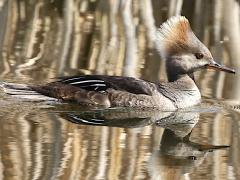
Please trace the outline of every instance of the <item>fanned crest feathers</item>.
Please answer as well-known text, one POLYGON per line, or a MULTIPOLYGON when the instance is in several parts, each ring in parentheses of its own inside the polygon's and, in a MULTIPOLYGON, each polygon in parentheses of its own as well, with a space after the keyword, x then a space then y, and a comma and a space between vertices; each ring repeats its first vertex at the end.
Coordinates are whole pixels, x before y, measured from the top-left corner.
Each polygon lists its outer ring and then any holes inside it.
POLYGON ((192 31, 188 20, 183 16, 175 16, 173 17, 172 17, 161 25, 156 34, 157 39, 156 43, 158 50, 160 53, 163 59, 166 59, 166 57, 179 51, 186 50, 195 42, 193 41, 199 41, 192 31))

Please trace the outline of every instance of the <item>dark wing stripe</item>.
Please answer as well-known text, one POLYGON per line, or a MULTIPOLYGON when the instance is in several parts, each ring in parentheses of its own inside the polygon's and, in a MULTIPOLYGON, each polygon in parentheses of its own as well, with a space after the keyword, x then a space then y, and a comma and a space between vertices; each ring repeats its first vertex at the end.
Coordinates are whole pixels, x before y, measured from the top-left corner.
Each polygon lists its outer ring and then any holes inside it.
POLYGON ((93 91, 105 91, 108 87, 108 86, 105 82, 104 80, 99 79, 91 77, 85 76, 87 77, 76 77, 63 80, 60 81, 63 83, 64 83, 79 87, 80 88, 82 88, 86 90, 93 91))
POLYGON ((75 78, 64 79, 60 81, 62 82, 66 82, 66 83, 70 81, 74 81, 73 82, 77 80, 77 81, 83 79, 87 79, 84 77, 73 77, 75 78))
POLYGON ((98 90, 106 90, 106 85, 104 84, 91 84, 93 85, 79 86, 79 87, 84 89, 97 91, 98 90))
POLYGON ((86 81, 82 81, 71 83, 69 84, 76 86, 77 86, 84 89, 88 90, 101 91, 106 90, 107 86, 104 81, 100 80, 84 80, 86 81))
POLYGON ((81 88, 92 86, 101 87, 99 86, 105 87, 107 85, 103 84, 91 84, 93 85, 89 85, 81 86, 81 85, 78 87, 83 87, 81 88))
POLYGON ((130 77, 111 76, 97 75, 88 75, 84 76, 76 76, 61 78, 58 82, 65 84, 67 84, 84 89, 90 91, 106 91, 106 90, 111 88, 112 89, 129 92, 130 93, 139 94, 152 95, 152 92, 154 88, 152 84, 151 86, 150 83, 146 82, 145 81, 130 77))
POLYGON ((90 84, 97 83, 101 83, 105 84, 105 82, 101 80, 82 80, 84 81, 79 81, 71 82, 70 84, 74 85, 77 84, 90 83, 90 84))

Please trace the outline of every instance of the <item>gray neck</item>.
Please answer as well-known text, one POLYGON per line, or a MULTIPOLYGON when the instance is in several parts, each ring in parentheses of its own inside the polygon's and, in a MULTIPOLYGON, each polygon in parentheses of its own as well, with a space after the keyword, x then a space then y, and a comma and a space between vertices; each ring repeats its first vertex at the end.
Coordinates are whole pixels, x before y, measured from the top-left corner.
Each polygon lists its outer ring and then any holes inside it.
POLYGON ((172 74, 167 73, 168 81, 170 82, 174 82, 179 80, 180 79, 184 80, 182 79, 184 79, 189 82, 190 81, 189 78, 192 79, 191 83, 193 81, 195 84, 195 78, 194 73, 182 74, 175 75, 174 73, 174 75, 172 74))
POLYGON ((174 81, 164 84, 161 84, 159 87, 159 91, 166 97, 172 101, 174 105, 178 108, 183 108, 191 106, 199 103, 201 98, 200 92, 199 91, 193 79, 193 77, 189 77, 192 75, 184 74, 183 75, 179 75, 175 76, 174 80, 172 79, 170 79, 174 81))
POLYGON ((181 78, 185 76, 186 75, 187 75, 195 82, 194 76, 193 72, 185 73, 187 72, 183 70, 182 67, 181 68, 177 62, 182 60, 177 60, 176 56, 175 58, 171 58, 167 59, 166 64, 166 68, 168 80, 169 82, 173 82, 176 81, 181 78))

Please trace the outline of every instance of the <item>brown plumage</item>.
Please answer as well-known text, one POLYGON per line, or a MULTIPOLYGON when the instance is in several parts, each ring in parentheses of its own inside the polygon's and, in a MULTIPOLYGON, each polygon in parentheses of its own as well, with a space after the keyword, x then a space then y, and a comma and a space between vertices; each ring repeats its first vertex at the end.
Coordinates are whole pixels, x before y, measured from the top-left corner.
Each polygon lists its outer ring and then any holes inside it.
POLYGON ((30 86, 5 83, 1 85, 6 93, 10 94, 15 97, 33 99, 44 100, 48 99, 52 100, 56 99, 68 102, 74 102, 83 105, 114 107, 128 107, 149 108, 153 108, 161 110, 175 110, 179 108, 185 108, 196 104, 200 102, 201 96, 199 90, 194 81, 194 71, 205 68, 212 68, 232 73, 234 73, 234 70, 221 66, 214 61, 210 52, 200 41, 194 34, 191 29, 188 21, 185 17, 177 16, 169 19, 167 22, 163 23, 156 33, 156 46, 164 60, 166 60, 166 69, 169 82, 167 83, 155 83, 135 78, 129 77, 94 75, 68 77, 60 78, 58 81, 42 85, 30 86))

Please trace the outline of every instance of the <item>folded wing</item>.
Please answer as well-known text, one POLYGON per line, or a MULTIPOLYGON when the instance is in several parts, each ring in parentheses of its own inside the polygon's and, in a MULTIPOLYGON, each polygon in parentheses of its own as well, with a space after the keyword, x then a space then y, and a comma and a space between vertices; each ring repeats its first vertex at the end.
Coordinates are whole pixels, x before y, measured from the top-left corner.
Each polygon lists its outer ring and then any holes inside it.
POLYGON ((137 94, 153 95, 152 94, 151 88, 148 82, 136 78, 130 77, 111 76, 97 75, 86 75, 84 76, 77 76, 60 78, 59 82, 64 84, 68 84, 83 89, 90 91, 105 91, 110 88, 113 89, 122 91, 126 91, 130 93, 137 94))

